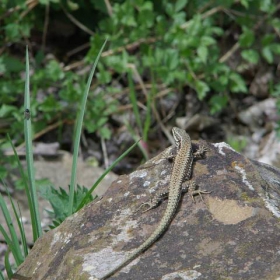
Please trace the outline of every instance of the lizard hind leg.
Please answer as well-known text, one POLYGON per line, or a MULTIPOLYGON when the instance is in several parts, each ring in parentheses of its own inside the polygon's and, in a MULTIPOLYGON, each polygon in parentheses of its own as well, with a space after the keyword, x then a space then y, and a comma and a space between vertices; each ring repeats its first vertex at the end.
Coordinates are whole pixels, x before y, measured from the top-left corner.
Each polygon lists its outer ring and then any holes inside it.
POLYGON ((197 186, 198 187, 194 181, 188 181, 182 189, 183 192, 187 192, 187 190, 190 194, 194 203, 195 203, 195 198, 193 198, 197 195, 199 195, 202 201, 204 202, 204 200, 202 196, 202 194, 207 194, 211 193, 211 191, 201 190, 197 189, 197 186))
POLYGON ((212 191, 201 190, 197 189, 199 190, 195 190, 191 192, 191 196, 194 203, 195 201, 194 197, 197 195, 199 195, 202 201, 205 202, 203 198, 202 194, 210 194, 211 192, 212 191))
POLYGON ((137 212, 143 207, 148 206, 148 208, 141 212, 144 213, 152 209, 157 207, 161 202, 162 201, 168 197, 168 191, 159 194, 154 197, 155 198, 150 199, 150 201, 142 203, 141 204, 136 210, 135 212, 137 212))

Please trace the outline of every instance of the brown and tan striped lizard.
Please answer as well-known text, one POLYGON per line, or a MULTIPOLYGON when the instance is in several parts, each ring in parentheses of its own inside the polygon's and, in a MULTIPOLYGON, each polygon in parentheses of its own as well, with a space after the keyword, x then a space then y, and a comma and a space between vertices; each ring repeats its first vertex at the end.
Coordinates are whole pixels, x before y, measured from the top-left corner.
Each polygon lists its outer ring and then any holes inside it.
POLYGON ((207 150, 205 146, 201 146, 195 154, 192 150, 191 140, 188 134, 182 129, 174 127, 172 131, 177 151, 175 158, 171 175, 170 183, 168 192, 162 193, 157 196, 149 202, 143 204, 140 206, 149 205, 149 208, 143 212, 145 212, 153 208, 157 207, 160 201, 164 199, 168 196, 168 202, 166 210, 158 226, 148 239, 120 264, 101 278, 100 280, 106 279, 114 274, 129 263, 146 250, 164 233, 170 224, 174 216, 181 198, 181 193, 190 190, 192 197, 197 194, 202 195, 200 194, 211 193, 204 190, 196 190, 196 184, 192 181, 190 181, 193 167, 193 159, 202 156, 207 150), (182 185, 184 181, 188 181, 184 188, 182 185))

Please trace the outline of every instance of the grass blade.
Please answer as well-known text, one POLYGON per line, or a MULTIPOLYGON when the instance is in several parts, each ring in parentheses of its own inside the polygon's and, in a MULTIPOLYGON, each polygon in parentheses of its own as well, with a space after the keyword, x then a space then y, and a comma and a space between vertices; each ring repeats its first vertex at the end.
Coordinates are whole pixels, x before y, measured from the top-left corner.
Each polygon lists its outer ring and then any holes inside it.
POLYGON ((10 254, 9 248, 5 253, 5 258, 4 263, 5 261, 5 267, 7 274, 8 278, 11 279, 12 279, 13 273, 10 263, 9 258, 9 252, 10 254))
MULTIPOLYGON (((42 235, 42 230, 40 220, 40 216, 39 212, 37 194, 35 182, 34 167, 33 160, 32 141, 31 118, 24 117, 24 128, 26 148, 26 155, 27 165, 29 180, 30 191, 31 201, 31 205, 33 213, 31 216, 32 227, 34 227, 33 234, 33 241, 35 242, 38 238, 38 237, 42 235)), ((26 69, 25 86, 24 107, 26 111, 30 112, 30 103, 29 80, 29 61, 28 48, 26 48, 26 69)))
POLYGON ((6 193, 7 193, 13 209, 14 214, 16 218, 17 223, 20 233, 20 237, 21 243, 23 247, 24 254, 25 258, 28 254, 28 249, 27 242, 23 225, 22 221, 23 220, 19 218, 22 217, 20 210, 19 205, 18 206, 20 214, 20 217, 15 207, 13 200, 8 191, 6 186, 5 184, 6 189, 6 193))
MULTIPOLYGON (((21 163, 16 150, 11 140, 9 135, 7 135, 8 141, 9 141, 14 153, 14 155, 16 158, 17 162, 21 177, 23 180, 24 184, 25 192, 27 196, 29 209, 30 211, 31 221, 33 221, 35 219, 34 210, 32 206, 32 202, 29 189, 28 186, 28 182, 24 173, 23 167, 21 163)), ((25 246, 28 246, 24 244, 26 241, 24 230, 22 227, 23 231, 21 234, 25 256, 27 256, 26 251, 26 249, 29 248, 25 246)), ((34 231, 35 229, 36 228, 32 226, 33 233, 33 237, 35 235, 34 231)), ((19 211, 20 213, 20 208, 19 211)), ((21 212, 20 215, 21 217, 21 212)), ((20 230, 21 232, 21 227, 20 230)))
POLYGON ((128 71, 128 75, 129 89, 129 97, 132 104, 134 116, 139 129, 140 129, 141 135, 143 132, 142 123, 141 119, 140 114, 137 103, 137 99, 135 89, 132 78, 132 74, 131 71, 128 71))
POLYGON ((10 238, 8 234, 5 230, 1 224, 0 226, 0 230, 12 253, 15 259, 17 265, 20 265, 23 261, 24 260, 20 246, 19 242, 9 211, 2 195, 0 193, 0 206, 6 222, 6 224, 9 230, 11 238, 10 238))
POLYGON ((76 183, 76 177, 78 154, 80 142, 83 120, 86 104, 89 91, 93 76, 95 72, 96 67, 102 52, 107 42, 107 40, 106 40, 100 50, 95 61, 90 73, 87 83, 85 91, 83 94, 82 99, 78 113, 75 132, 74 138, 75 138, 74 142, 73 161, 72 165, 71 178, 69 196, 69 204, 68 215, 70 216, 73 212, 73 208, 74 194, 76 183))
MULTIPOLYGON (((22 247, 23 245, 24 256, 27 257, 28 253, 28 246, 26 237, 24 228, 22 220, 22 216, 19 205, 18 206, 19 212, 19 216, 17 213, 17 221, 19 228, 21 237, 22 247), (21 219, 18 218, 21 217, 21 219)), ((14 210, 15 212, 16 214, 16 210, 14 210)), ((13 207, 14 209, 14 204, 13 207)))
MULTIPOLYGON (((141 151, 143 156, 146 159, 144 160, 148 160, 149 157, 147 151, 145 142, 142 137, 139 142, 138 140, 138 145, 138 146, 141 151)), ((126 123, 126 126, 129 132, 134 140, 135 141, 137 141, 138 138, 139 140, 139 135, 136 135, 134 130, 129 123, 126 123)))

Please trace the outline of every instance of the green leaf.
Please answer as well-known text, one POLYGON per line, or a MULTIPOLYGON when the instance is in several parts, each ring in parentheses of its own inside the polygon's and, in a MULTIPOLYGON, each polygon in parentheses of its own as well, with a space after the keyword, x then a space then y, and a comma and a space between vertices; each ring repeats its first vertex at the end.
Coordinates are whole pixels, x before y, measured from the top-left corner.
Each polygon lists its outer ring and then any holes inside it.
POLYGON ((275 40, 275 36, 272 34, 268 34, 266 35, 261 39, 261 43, 263 47, 267 46, 274 42, 275 40))
POLYGON ((140 7, 139 6, 139 11, 153 11, 153 3, 149 1, 144 1, 146 2, 142 3, 140 7))
POLYGON ((204 82, 199 80, 196 80, 195 83, 195 88, 197 92, 198 96, 198 97, 201 101, 206 95, 206 94, 210 89, 208 85, 204 82))
POLYGON ((276 43, 272 44, 270 46, 271 51, 276 54, 280 54, 280 44, 276 43))
POLYGON ((200 14, 196 14, 196 16, 195 14, 191 20, 189 20, 189 27, 187 31, 189 32, 189 36, 192 36, 187 39, 199 42, 199 39, 193 36, 197 36, 201 31, 201 28, 205 28, 202 25, 201 15, 200 14))
POLYGON ((168 15, 172 17, 172 16, 174 13, 174 8, 173 4, 172 4, 168 2, 164 5, 165 10, 167 14, 168 15))
POLYGON ((280 19, 276 18, 274 18, 271 22, 272 26, 277 29, 280 30, 280 19))
MULTIPOLYGON (((44 198, 49 201, 52 207, 53 211, 54 212, 50 212, 56 220, 61 221, 65 220, 65 219, 68 215, 69 195, 65 190, 60 187, 57 189, 52 186, 47 186, 49 187, 44 187, 40 188, 40 195, 44 198)), ((73 206, 75 212, 76 211, 79 204, 81 203, 85 196, 88 192, 87 188, 77 185, 77 187, 75 191, 74 192, 74 202, 73 206)), ((89 194, 87 203, 93 200, 93 196, 89 194)))
POLYGON ((185 7, 188 2, 188 0, 177 0, 175 4, 175 12, 179 12, 180 11, 185 7))
POLYGON ((154 13, 155 12, 147 10, 149 11, 144 11, 139 14, 138 19, 139 23, 143 29, 152 28, 150 27, 154 26, 154 20, 155 18, 154 13))
POLYGON ((197 51, 199 58, 203 61, 201 62, 205 63, 207 62, 208 54, 208 48, 205 46, 200 46, 201 47, 198 47, 197 51))
POLYGON ((98 81, 102 84, 106 84, 110 83, 112 79, 112 75, 111 75, 110 71, 106 70, 102 64, 100 63, 98 66, 98 70, 99 70, 97 74, 96 75, 98 79, 98 81))
POLYGON ((224 108, 225 108, 228 102, 228 97, 225 95, 216 95, 212 96, 209 102, 211 106, 210 113, 213 114, 219 112, 224 108))
POLYGON ((242 77, 238 74, 234 72, 233 72, 229 74, 230 84, 230 90, 235 93, 245 93, 247 92, 247 88, 245 82, 242 77))
POLYGON ((260 3, 260 10, 264 12, 268 12, 267 13, 273 10, 274 6, 271 1, 272 0, 261 0, 260 3))
MULTIPOLYGON (((24 68, 24 64, 18 59, 14 57, 7 55, 3 55, 0 59, 0 66, 2 63, 2 70, 4 66, 4 68, 6 73, 4 74, 11 73, 16 73, 22 71, 24 68)), ((0 70, 1 73, 1 69, 0 70)), ((1 68, 1 65, 0 67, 1 68)))
POLYGON ((253 64, 257 64, 259 61, 259 55, 257 51, 253 50, 243 50, 241 53, 242 58, 253 64))
POLYGON ((280 83, 279 83, 275 85, 271 94, 272 94, 272 96, 279 98, 280 96, 280 83))
POLYGON ((270 65, 273 61, 273 55, 270 47, 268 46, 264 47, 262 50, 262 54, 263 56, 270 65))
POLYGON ((202 45, 207 46, 211 45, 216 44, 216 40, 212 37, 208 36, 203 36, 201 39, 201 43, 202 45))
POLYGON ((6 67, 4 61, 3 55, 1 58, 0 56, 0 75, 4 75, 4 72, 8 71, 6 69, 6 67))
POLYGON ((161 54, 164 54, 164 60, 165 64, 169 69, 170 70, 176 70, 179 64, 179 55, 177 51, 170 49, 171 50, 167 50, 163 53, 161 54))
POLYGON ((9 116, 14 112, 18 110, 17 107, 10 105, 3 104, 0 108, 0 117, 4 117, 9 116))
POLYGON ((50 95, 45 98, 45 99, 38 107, 39 110, 46 113, 46 112, 50 112, 57 111, 61 109, 61 105, 59 103, 55 98, 54 95, 50 95))
POLYGON ((3 166, 0 166, 0 178, 2 179, 6 177, 8 173, 7 169, 3 166))
POLYGON ((109 140, 110 139, 112 134, 110 130, 108 128, 103 126, 104 127, 101 127, 99 131, 102 138, 107 139, 105 140, 109 140))
POLYGON ((63 79, 65 76, 65 74, 62 69, 58 62, 54 60, 51 60, 46 67, 46 72, 50 79, 54 80, 52 81, 57 81, 63 79))
POLYGON ((253 31, 248 29, 245 29, 243 33, 240 35, 239 39, 239 43, 241 47, 250 48, 253 43, 255 39, 255 35, 253 31))
POLYGON ((70 10, 74 11, 78 9, 79 9, 79 5, 76 3, 72 1, 68 0, 67 0, 67 4, 70 9, 70 10))
POLYGON ((4 27, 6 32, 7 40, 13 41, 17 41, 21 37, 20 32, 20 27, 19 29, 20 25, 17 23, 10 23, 8 24, 4 27))
POLYGON ((247 0, 240 0, 241 5, 243 5, 247 10, 249 6, 249 1, 247 0))

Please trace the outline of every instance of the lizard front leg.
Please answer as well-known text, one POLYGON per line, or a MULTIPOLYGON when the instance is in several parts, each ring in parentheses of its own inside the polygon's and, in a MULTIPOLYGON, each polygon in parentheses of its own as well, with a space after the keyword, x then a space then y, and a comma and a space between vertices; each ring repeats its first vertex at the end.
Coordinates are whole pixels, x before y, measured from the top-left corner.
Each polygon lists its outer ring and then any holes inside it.
POLYGON ((193 155, 194 159, 198 159, 203 158, 206 152, 207 152, 207 148, 204 144, 200 144, 197 151, 193 153, 193 155))
MULTIPOLYGON (((148 207, 147 209, 143 211, 143 213, 155 208, 164 200, 168 198, 169 192, 169 190, 167 190, 167 191, 156 194, 153 198, 150 199, 150 201, 141 203, 141 204, 137 209, 135 212, 138 212, 139 210, 147 205, 148 207)), ((174 145, 168 152, 164 152, 162 157, 168 160, 174 160, 175 157, 177 153, 178 148, 174 145)))
MULTIPOLYGON (((181 191, 183 193, 189 192, 192 198, 193 202, 195 202, 194 196, 199 195, 202 201, 204 202, 202 195, 203 194, 208 194, 212 192, 210 191, 196 189, 199 188, 193 180, 190 180, 183 183, 181 191)), ((168 198, 169 192, 170 191, 166 191, 158 194, 153 197, 150 201, 142 203, 139 207, 135 212, 138 212, 139 210, 147 205, 149 207, 148 208, 141 212, 144 213, 155 208, 164 200, 168 198)))

